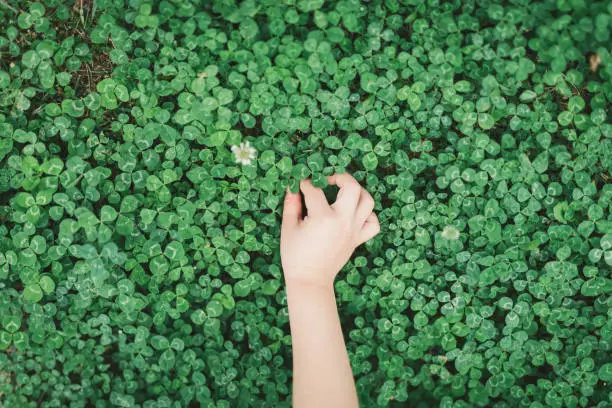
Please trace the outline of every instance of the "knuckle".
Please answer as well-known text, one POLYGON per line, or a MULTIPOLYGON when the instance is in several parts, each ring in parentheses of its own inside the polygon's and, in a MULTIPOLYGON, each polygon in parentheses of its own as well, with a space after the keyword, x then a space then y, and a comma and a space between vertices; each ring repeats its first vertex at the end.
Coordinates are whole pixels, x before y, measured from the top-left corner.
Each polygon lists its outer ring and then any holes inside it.
POLYGON ((346 180, 347 184, 357 186, 361 185, 359 183, 353 176, 346 174, 346 180))
POLYGON ((320 217, 323 223, 328 224, 328 225, 335 224, 337 221, 336 217, 334 216, 333 212, 329 211, 324 211, 321 215, 320 217))
POLYGON ((353 194, 359 194, 361 189, 361 187, 356 180, 353 182, 347 183, 346 188, 347 192, 349 192, 353 194))
POLYGON ((346 184, 352 183, 356 181, 354 177, 348 173, 342 173, 340 174, 336 174, 336 178, 346 184))

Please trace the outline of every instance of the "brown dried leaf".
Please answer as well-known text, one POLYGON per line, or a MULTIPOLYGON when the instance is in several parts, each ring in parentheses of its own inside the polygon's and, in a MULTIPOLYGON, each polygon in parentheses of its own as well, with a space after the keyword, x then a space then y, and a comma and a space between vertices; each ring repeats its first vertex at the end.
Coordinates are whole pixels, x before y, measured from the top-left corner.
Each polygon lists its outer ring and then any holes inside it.
POLYGON ((601 59, 600 55, 595 53, 590 56, 589 61, 590 69, 592 72, 596 72, 598 68, 601 63, 601 59))

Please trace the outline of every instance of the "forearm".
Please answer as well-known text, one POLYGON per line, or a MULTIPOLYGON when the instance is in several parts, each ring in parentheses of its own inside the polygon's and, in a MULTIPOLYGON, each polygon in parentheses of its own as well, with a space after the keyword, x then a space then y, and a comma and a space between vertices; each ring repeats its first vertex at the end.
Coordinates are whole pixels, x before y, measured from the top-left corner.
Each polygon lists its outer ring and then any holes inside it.
POLYGON ((351 368, 342 333, 333 287, 325 288, 313 285, 291 282, 287 282, 287 295, 293 350, 293 408, 300 408, 352 408, 359 406, 351 368))

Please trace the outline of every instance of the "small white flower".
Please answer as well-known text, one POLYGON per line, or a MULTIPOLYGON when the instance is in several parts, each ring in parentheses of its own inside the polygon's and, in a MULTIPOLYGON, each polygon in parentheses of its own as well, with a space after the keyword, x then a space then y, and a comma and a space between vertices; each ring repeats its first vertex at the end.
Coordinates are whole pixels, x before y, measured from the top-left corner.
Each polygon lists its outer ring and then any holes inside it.
POLYGON ((451 225, 447 225, 443 230, 442 233, 442 237, 447 240, 455 240, 459 239, 460 234, 459 230, 455 227, 451 225))
POLYGON ((231 148, 232 152, 234 153, 236 162, 240 164, 246 165, 250 164, 255 157, 256 152, 255 148, 251 147, 248 141, 242 144, 241 142, 239 146, 233 145, 231 148))

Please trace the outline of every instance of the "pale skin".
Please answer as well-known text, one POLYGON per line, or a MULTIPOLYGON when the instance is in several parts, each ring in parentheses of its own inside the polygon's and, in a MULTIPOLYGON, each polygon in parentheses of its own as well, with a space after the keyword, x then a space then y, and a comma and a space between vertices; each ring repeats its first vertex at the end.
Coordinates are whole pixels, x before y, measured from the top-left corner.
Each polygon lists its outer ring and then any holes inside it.
POLYGON ((378 218, 374 213, 374 199, 349 173, 328 176, 329 184, 338 186, 339 190, 335 203, 329 204, 322 190, 313 186, 310 180, 303 180, 300 184, 308 215, 304 218, 300 194, 287 191, 284 203, 281 237, 281 258, 285 278, 293 352, 293 407, 298 408, 351 408, 359 406, 355 384, 341 328, 334 291, 334 278, 350 258, 356 248, 378 234, 380 230, 378 218))

